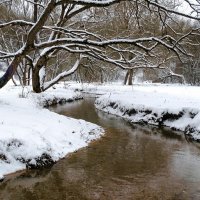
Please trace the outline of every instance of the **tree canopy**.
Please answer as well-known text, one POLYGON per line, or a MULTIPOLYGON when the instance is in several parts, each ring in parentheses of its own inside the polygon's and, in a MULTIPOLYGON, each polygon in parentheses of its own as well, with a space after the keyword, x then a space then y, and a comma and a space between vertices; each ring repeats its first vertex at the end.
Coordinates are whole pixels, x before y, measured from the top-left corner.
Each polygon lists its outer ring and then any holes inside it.
MULTIPOLYGON (((7 13, 0 23, 1 36, 0 55, 0 61, 7 63, 7 70, 0 79, 0 88, 4 87, 16 72, 19 67, 26 67, 24 73, 29 71, 31 76, 33 89, 36 92, 44 91, 63 78, 75 72, 84 60, 94 60, 104 62, 125 69, 145 68, 156 69, 161 69, 166 67, 164 63, 176 57, 181 60, 194 54, 194 50, 199 44, 199 1, 183 0, 191 10, 191 13, 182 12, 177 1, 149 0, 42 0, 19 0, 11 1, 7 0, 0 3, 1 9, 6 9, 7 13), (47 79, 45 71, 60 68, 59 72, 47 79), (63 68, 64 65, 68 66, 63 68)), ((174 72, 169 69, 169 71, 173 76, 174 72)))

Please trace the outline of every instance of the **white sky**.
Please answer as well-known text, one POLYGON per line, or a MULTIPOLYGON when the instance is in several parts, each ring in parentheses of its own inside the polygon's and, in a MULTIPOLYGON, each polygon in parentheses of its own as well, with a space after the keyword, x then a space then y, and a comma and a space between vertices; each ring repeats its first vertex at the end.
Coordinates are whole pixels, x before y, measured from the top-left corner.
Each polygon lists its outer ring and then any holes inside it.
MULTIPOLYGON (((179 11, 180 11, 186 14, 191 14, 192 10, 187 2, 183 0, 179 0, 179 1, 181 4, 180 8, 179 6, 179 11)), ((189 1, 197 4, 196 1, 197 0, 191 0, 189 1)))

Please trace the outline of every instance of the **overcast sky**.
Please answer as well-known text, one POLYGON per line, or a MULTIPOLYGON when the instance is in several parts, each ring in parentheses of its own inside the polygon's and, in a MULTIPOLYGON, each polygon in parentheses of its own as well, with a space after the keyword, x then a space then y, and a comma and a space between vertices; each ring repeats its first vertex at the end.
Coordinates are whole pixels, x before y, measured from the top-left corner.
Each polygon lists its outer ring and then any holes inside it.
MULTIPOLYGON (((190 14, 192 10, 187 2, 183 0, 179 0, 179 1, 181 4, 180 8, 179 9, 180 11, 185 13, 186 14, 190 14)), ((196 3, 196 0, 190 0, 190 2, 196 3)))

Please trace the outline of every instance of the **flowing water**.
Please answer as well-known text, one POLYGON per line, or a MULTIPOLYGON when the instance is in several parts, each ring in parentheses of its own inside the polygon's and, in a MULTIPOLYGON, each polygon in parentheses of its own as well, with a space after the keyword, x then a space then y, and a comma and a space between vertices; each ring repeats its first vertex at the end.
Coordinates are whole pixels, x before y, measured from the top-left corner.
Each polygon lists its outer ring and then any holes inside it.
POLYGON ((101 139, 90 144, 89 147, 82 149, 72 154, 61 160, 51 168, 39 170, 28 170, 12 177, 0 184, 0 200, 100 200, 154 200, 159 199, 180 200, 189 199, 200 200, 200 150, 197 144, 191 143, 187 141, 182 133, 175 132, 165 129, 159 129, 155 127, 150 127, 137 125, 131 126, 122 119, 97 111, 94 106, 94 98, 85 98, 87 99, 64 105, 59 105, 52 108, 55 112, 76 118, 80 118, 100 125, 106 130, 106 134, 101 139))

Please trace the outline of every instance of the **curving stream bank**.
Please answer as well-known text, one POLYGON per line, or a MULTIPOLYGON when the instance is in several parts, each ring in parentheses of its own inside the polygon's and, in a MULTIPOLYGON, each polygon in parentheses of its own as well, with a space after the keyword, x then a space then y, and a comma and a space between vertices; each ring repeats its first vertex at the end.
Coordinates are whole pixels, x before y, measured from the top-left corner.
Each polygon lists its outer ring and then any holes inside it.
POLYGON ((7 180, 0 184, 0 199, 5 200, 37 200, 49 200, 58 199, 63 200, 67 199, 86 200, 105 200, 164 199, 173 199, 177 200, 192 199, 196 200, 200 199, 200 151, 199 147, 192 143, 188 143, 182 134, 165 129, 160 129, 153 127, 135 125, 131 126, 123 120, 114 116, 96 110, 94 106, 94 98, 89 97, 84 100, 64 105, 59 105, 52 108, 55 112, 76 118, 80 118, 97 124, 105 128, 106 134, 101 139, 78 151, 61 160, 51 168, 39 170, 29 170, 17 176, 12 176, 7 180))

